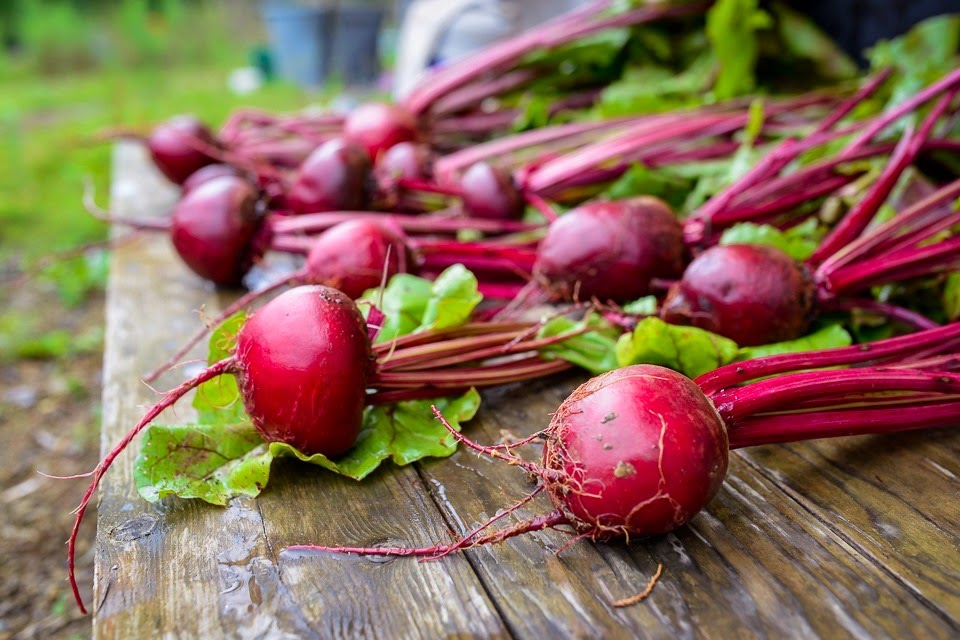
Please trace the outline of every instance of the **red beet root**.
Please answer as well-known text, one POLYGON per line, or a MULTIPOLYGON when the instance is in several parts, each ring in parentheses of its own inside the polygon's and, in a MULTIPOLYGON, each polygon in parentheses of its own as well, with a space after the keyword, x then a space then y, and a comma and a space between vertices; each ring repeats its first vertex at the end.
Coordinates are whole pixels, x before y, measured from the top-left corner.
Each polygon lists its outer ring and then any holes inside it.
POLYGON ((222 286, 237 286, 259 255, 255 240, 263 218, 258 192, 248 181, 235 176, 220 176, 201 184, 184 195, 173 210, 171 221, 171 239, 176 250, 187 265, 200 276, 222 286))
POLYGON ((380 155, 398 143, 414 141, 418 136, 416 120, 411 112, 398 106, 384 103, 366 103, 355 108, 347 117, 343 126, 343 134, 345 138, 363 148, 375 163, 380 155))
POLYGON ((181 186, 184 194, 215 178, 226 176, 245 177, 244 171, 232 165, 220 163, 206 165, 193 173, 183 181, 181 186))
POLYGON ((471 166, 460 179, 460 186, 464 207, 468 214, 478 218, 504 220, 521 218, 524 208, 523 198, 508 172, 483 162, 479 162, 471 166))
POLYGON ((816 287, 805 267, 774 247, 751 245, 721 245, 708 249, 690 263, 679 282, 673 285, 663 305, 661 316, 666 322, 696 326, 728 337, 743 346, 766 344, 795 338, 806 333, 815 315, 816 287))
POLYGON ((533 275, 544 287, 560 297, 569 299, 575 295, 583 300, 595 297, 604 300, 628 301, 649 293, 651 280, 655 278, 675 279, 683 272, 686 256, 682 226, 666 204, 653 197, 641 197, 628 200, 589 203, 572 210, 552 223, 538 248, 533 275))
POLYGON ((715 408, 692 380, 671 370, 646 364, 616 370, 586 382, 562 403, 551 422, 543 456, 543 467, 557 473, 544 475, 544 483, 551 499, 577 528, 593 538, 641 536, 668 532, 684 524, 711 500, 723 482, 728 464, 728 441, 726 428, 715 408))
POLYGON ((283 294, 251 316, 238 334, 235 353, 238 382, 244 404, 257 429, 267 442, 287 442, 303 452, 322 453, 331 457, 342 454, 354 444, 359 433, 366 394, 366 384, 372 359, 365 322, 354 303, 340 291, 322 286, 294 288, 283 294))
POLYGON ((286 196, 287 205, 296 213, 348 210, 363 210, 368 198, 368 183, 372 163, 363 148, 342 138, 336 138, 317 147, 302 164, 286 196))
POLYGON ((159 170, 171 181, 180 185, 198 169, 218 161, 203 150, 204 146, 215 148, 219 146, 213 134, 198 120, 191 116, 178 116, 156 126, 146 142, 152 158, 159 170))

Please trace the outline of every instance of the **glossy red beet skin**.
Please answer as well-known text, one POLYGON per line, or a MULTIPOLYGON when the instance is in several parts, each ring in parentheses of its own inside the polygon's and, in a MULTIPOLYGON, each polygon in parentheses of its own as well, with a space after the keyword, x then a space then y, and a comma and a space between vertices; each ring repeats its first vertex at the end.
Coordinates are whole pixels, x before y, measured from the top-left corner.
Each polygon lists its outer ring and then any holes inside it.
POLYGON ((387 184, 400 178, 422 180, 429 179, 432 174, 432 153, 428 146, 412 142, 403 142, 393 146, 378 157, 373 170, 379 184, 387 184))
POLYGON ((365 403, 367 382, 372 358, 364 320, 355 304, 344 293, 329 287, 314 285, 289 289, 249 317, 238 334, 235 355, 237 362, 237 378, 245 407, 258 431, 267 441, 288 443, 304 453, 337 456, 351 448, 359 435, 365 403))
POLYGON ((558 409, 550 425, 543 456, 543 467, 559 473, 545 477, 545 484, 551 499, 580 531, 599 538, 644 536, 666 533, 686 523, 712 499, 723 482, 729 461, 727 429, 713 405, 693 381, 669 369, 651 365, 633 365, 593 378, 579 387, 558 409))
POLYGON ((295 213, 303 213, 346 210, 360 210, 364 208, 368 198, 371 163, 365 151, 360 147, 342 138, 336 138, 319 145, 302 163, 287 193, 286 202, 295 213))
POLYGON ((257 190, 247 181, 235 176, 220 176, 204 183, 184 194, 174 209, 171 220, 171 239, 177 252, 183 260, 196 274, 221 286, 238 286, 254 261, 260 257, 254 240, 261 227, 262 217, 257 190))
POLYGON ((418 136, 416 119, 409 111, 399 106, 383 103, 365 103, 353 109, 344 121, 343 136, 364 149, 371 160, 376 161, 380 155, 398 143, 414 141, 418 136))
POLYGON ((223 163, 216 163, 204 166, 193 173, 182 183, 182 192, 186 193, 194 189, 204 183, 217 178, 225 176, 245 177, 244 171, 232 165, 223 163))
POLYGON ((672 279, 679 277, 683 271, 687 255, 681 224, 666 203, 652 197, 640 197, 627 200, 592 202, 571 210, 552 223, 538 248, 533 275, 546 288, 562 298, 570 298, 575 295, 581 300, 595 297, 602 300, 629 301, 650 293, 651 280, 655 278, 672 279))
POLYGON ((212 132, 196 118, 187 115, 175 117, 156 126, 146 141, 152 160, 159 170, 173 183, 181 184, 198 170, 218 161, 202 150, 202 146, 218 147, 219 145, 212 132))
POLYGON ((812 279, 804 267, 775 247, 752 245, 719 245, 706 250, 690 263, 679 282, 672 287, 663 305, 661 316, 666 322, 696 326, 730 338, 742 346, 753 346, 798 338, 807 332, 815 315, 816 289, 812 279))
POLYGON ((480 162, 470 166, 460 179, 460 185, 464 208, 469 215, 477 218, 503 220, 518 219, 522 216, 524 209, 524 200, 509 174, 504 170, 484 162, 480 162))
POLYGON ((316 238, 307 256, 305 270, 310 281, 321 282, 338 289, 351 298, 358 298, 368 289, 379 286, 383 279, 408 270, 411 264, 411 257, 407 245, 399 235, 372 221, 356 220, 342 223, 328 229, 316 238))

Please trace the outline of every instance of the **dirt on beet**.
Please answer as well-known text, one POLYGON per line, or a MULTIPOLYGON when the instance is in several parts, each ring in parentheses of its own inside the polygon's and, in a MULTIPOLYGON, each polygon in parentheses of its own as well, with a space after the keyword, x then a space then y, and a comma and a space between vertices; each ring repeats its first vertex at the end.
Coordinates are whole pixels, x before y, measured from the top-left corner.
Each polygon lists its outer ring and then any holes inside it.
MULTIPOLYGON (((74 519, 71 513, 87 485, 83 480, 53 480, 40 474, 68 475, 88 471, 97 463, 100 417, 102 350, 87 346, 78 352, 67 348, 63 354, 39 358, 0 358, 0 523, 0 639, 79 639, 91 637, 91 617, 79 615, 66 580, 66 540, 74 519)), ((27 317, 32 325, 30 335, 67 334, 84 340, 103 325, 103 293, 89 294, 80 305, 66 308, 52 288, 27 280, 11 281, 5 273, 0 288, 0 314, 27 317)), ((95 515, 89 512, 79 537, 78 576, 86 601, 91 601, 95 515)))

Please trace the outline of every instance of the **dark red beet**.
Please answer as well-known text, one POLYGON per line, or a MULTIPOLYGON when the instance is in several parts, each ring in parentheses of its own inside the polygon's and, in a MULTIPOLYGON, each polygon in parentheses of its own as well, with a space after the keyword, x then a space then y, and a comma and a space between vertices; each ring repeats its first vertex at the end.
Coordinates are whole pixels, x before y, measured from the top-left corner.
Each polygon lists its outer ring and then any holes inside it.
POLYGON ((322 453, 330 457, 342 454, 355 443, 361 427, 369 372, 372 359, 365 321, 354 303, 340 291, 327 287, 317 285, 299 287, 286 291, 252 315, 239 332, 235 351, 238 382, 245 406, 259 432, 268 441, 285 442, 306 453, 322 453))
POLYGON ((176 250, 187 265, 200 276, 222 286, 237 286, 259 255, 254 240, 261 226, 263 216, 257 191, 247 180, 234 176, 222 176, 205 182, 183 195, 173 211, 171 221, 171 239, 176 250))
POLYGON ((300 167, 286 197, 287 204, 294 212, 299 213, 363 209, 368 199, 368 184, 371 168, 369 157, 361 147, 342 138, 336 138, 320 145, 309 155, 300 167))
POLYGON ((815 316, 816 288, 806 268, 775 247, 752 245, 720 245, 708 249, 690 263, 679 282, 672 287, 663 305, 661 316, 666 322, 696 326, 730 338, 742 346, 751 346, 793 339, 805 334, 815 316))
POLYGON ((728 463, 728 439, 725 425, 714 406, 693 380, 671 370, 651 365, 635 365, 610 372, 584 383, 562 403, 551 422, 543 455, 543 467, 559 473, 543 475, 544 484, 553 502, 579 530, 595 537, 626 537, 664 533, 683 525, 712 499, 724 480, 728 463))
POLYGON ((146 142, 152 158, 159 170, 171 181, 177 184, 181 184, 200 168, 218 161, 202 150, 202 146, 219 147, 218 143, 210 130, 194 117, 185 115, 173 118, 156 126, 146 142))
POLYGON ((379 286, 382 280, 401 272, 406 272, 412 262, 409 249, 402 238, 385 227, 372 221, 356 220, 339 224, 318 235, 308 254, 304 270, 305 278, 312 282, 322 282, 341 291, 351 298, 359 298, 366 290, 379 286))
POLYGON ((524 210, 524 200, 509 174, 504 170, 484 162, 480 162, 471 166, 460 179, 460 185, 464 208, 471 217, 502 220, 521 218, 524 210))
POLYGON ((244 171, 232 165, 221 163, 206 165, 193 173, 182 183, 182 189, 185 194, 194 189, 200 185, 213 179, 225 176, 245 177, 244 171))
POLYGON ((683 240, 682 225, 667 205, 654 197, 640 197, 627 200, 588 203, 566 213, 551 224, 537 251, 537 260, 533 271, 534 277, 553 293, 568 299, 575 294, 580 299, 598 298, 602 300, 629 301, 649 293, 651 280, 655 278, 671 279, 679 277, 683 271, 687 252, 683 240))
POLYGON ((365 103, 352 110, 344 121, 343 130, 344 137, 363 148, 371 159, 376 161, 382 153, 399 143, 413 141, 418 137, 416 120, 412 113, 399 106, 383 103, 365 103))
POLYGON ((382 184, 404 178, 421 180, 428 179, 432 173, 431 169, 432 153, 428 146, 412 142, 402 142, 393 146, 378 157, 374 169, 378 182, 382 184))

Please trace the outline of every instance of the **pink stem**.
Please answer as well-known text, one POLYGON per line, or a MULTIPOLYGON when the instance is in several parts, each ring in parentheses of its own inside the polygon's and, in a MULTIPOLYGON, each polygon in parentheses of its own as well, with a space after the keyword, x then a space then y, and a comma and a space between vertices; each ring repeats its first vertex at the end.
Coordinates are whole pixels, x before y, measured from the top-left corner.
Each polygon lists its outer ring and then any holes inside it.
POLYGON ((903 409, 857 407, 844 410, 822 411, 807 413, 748 417, 729 428, 729 447, 734 449, 750 446, 832 437, 886 433, 955 425, 960 419, 960 401, 907 407, 903 409), (904 420, 904 411, 908 411, 909 419, 904 420))
POLYGON ((735 426, 739 421, 768 411, 781 412, 789 411, 797 403, 809 403, 828 396, 832 405, 836 396, 848 396, 851 403, 869 402, 874 405, 882 404, 883 399, 875 394, 903 392, 923 392, 946 393, 960 397, 960 375, 949 373, 931 373, 899 369, 871 368, 820 370, 787 374, 752 382, 748 385, 717 391, 709 396, 726 424, 735 426))
POLYGON ((385 213, 361 211, 340 211, 336 212, 311 213, 294 216, 272 216, 267 220, 274 234, 316 233, 347 220, 367 220, 396 226, 407 232, 422 233, 454 233, 465 230, 474 230, 482 233, 499 234, 534 230, 542 226, 511 220, 493 220, 458 217, 423 216, 394 213, 385 213))
POLYGON ((859 147, 869 143, 873 138, 891 124, 905 115, 913 111, 918 107, 939 95, 943 92, 951 89, 960 84, 960 67, 922 90, 884 114, 872 120, 870 124, 852 141, 848 144, 843 153, 852 153, 859 147))
POLYGON ((920 152, 924 144, 931 134, 934 126, 946 110, 956 93, 952 91, 942 98, 924 121, 916 135, 909 127, 894 150, 889 161, 878 178, 863 197, 851 209, 821 242, 808 262, 814 265, 818 264, 860 235, 874 217, 893 189, 906 167, 912 164, 920 152))
POLYGON ((720 367, 697 378, 696 383, 709 395, 726 388, 736 386, 757 378, 776 375, 781 373, 813 369, 867 364, 878 365, 894 361, 903 361, 929 354, 941 353, 960 346, 960 321, 925 331, 874 342, 845 347, 806 352, 775 355, 727 365, 720 367))
POLYGON ((935 328, 941 325, 918 313, 902 307, 867 298, 861 299, 842 299, 831 298, 823 300, 820 304, 821 310, 826 311, 834 310, 847 312, 855 310, 861 310, 882 315, 889 319, 906 325, 917 330, 925 330, 935 328))

